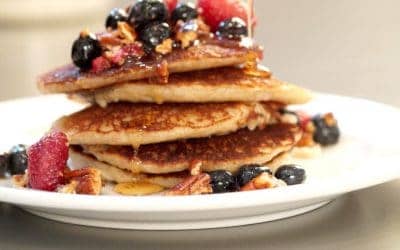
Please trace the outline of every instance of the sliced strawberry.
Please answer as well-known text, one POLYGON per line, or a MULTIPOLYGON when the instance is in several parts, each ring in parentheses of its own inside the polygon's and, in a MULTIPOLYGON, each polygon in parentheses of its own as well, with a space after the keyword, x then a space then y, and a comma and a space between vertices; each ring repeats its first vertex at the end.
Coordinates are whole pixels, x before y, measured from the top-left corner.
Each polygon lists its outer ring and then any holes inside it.
MULTIPOLYGON (((247 18, 248 8, 244 1, 240 0, 198 0, 198 6, 200 14, 204 19, 205 22, 211 27, 212 31, 215 31, 220 23, 225 20, 234 17, 239 17, 247 23, 247 18)), ((252 25, 255 26, 256 19, 253 13, 252 21, 252 25)))
POLYGON ((58 186, 64 183, 64 170, 66 166, 68 158, 68 141, 66 135, 60 132, 54 132, 44 137, 38 142, 30 147, 28 150, 28 172, 29 186, 34 189, 49 191, 55 191, 58 186))
POLYGON ((171 12, 176 8, 178 0, 164 0, 164 2, 167 7, 169 11, 170 12, 171 12))
POLYGON ((93 73, 98 73, 110 68, 111 66, 110 62, 105 58, 105 57, 101 56, 96 58, 92 61, 92 67, 90 71, 93 73))

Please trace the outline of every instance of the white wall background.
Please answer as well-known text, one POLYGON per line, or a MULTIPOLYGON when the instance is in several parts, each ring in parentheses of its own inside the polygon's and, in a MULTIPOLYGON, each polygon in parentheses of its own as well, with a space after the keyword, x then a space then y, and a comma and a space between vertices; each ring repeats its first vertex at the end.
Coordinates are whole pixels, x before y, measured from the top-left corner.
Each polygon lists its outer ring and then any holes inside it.
MULTIPOLYGON (((283 79, 320 91, 365 97, 400 106, 400 35, 400 1, 396 0, 284 0, 255 0, 259 23, 256 33, 258 41, 265 46, 266 53, 264 63, 271 68, 275 75, 283 79)), ((110 8, 110 1, 96 1, 96 8, 90 8, 80 16, 64 20, 28 22, 14 22, 3 18, 1 1, 0 6, 0 100, 38 94, 35 88, 35 76, 40 73, 69 61, 70 49, 73 40, 82 28, 89 27, 96 30, 103 26, 105 16, 110 8)), ((113 1, 112 5, 117 5, 128 1, 113 1)), ((65 9, 65 13, 73 13, 74 9, 65 9)), ((78 5, 83 4, 78 1, 67 1, 78 5)), ((44 12, 51 12, 51 9, 38 9, 44 12)))

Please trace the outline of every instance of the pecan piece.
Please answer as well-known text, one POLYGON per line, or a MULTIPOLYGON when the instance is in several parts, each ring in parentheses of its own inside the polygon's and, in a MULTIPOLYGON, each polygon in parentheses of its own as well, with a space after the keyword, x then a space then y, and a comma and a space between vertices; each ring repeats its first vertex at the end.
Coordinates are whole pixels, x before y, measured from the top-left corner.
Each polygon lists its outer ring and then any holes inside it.
POLYGON ((88 167, 80 169, 69 171, 65 171, 64 175, 66 180, 67 185, 64 187, 64 191, 69 191, 69 193, 85 194, 90 195, 99 195, 102 187, 101 174, 99 170, 92 168, 88 167))
POLYGON ((253 179, 248 183, 241 188, 240 191, 248 191, 253 190, 264 189, 273 188, 281 186, 285 186, 286 184, 272 176, 271 174, 267 173, 263 173, 253 179))
POLYGON ((207 194, 212 193, 212 188, 210 182, 210 176, 204 173, 199 175, 189 177, 182 182, 177 185, 164 193, 164 195, 170 196, 187 195, 207 194))

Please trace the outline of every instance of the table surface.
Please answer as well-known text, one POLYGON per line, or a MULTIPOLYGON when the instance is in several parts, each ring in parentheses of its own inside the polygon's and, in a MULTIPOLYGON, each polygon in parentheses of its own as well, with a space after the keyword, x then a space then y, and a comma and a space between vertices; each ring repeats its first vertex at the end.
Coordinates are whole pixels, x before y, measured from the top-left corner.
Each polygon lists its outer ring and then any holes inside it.
POLYGON ((206 230, 178 231, 136 231, 103 229, 71 225, 51 221, 31 215, 15 207, 0 203, 0 249, 71 249, 75 248, 84 249, 186 249, 286 249, 363 249, 400 249, 400 243, 400 220, 398 191, 400 187, 400 181, 393 182, 345 195, 322 208, 303 215, 273 222, 240 227, 206 230))

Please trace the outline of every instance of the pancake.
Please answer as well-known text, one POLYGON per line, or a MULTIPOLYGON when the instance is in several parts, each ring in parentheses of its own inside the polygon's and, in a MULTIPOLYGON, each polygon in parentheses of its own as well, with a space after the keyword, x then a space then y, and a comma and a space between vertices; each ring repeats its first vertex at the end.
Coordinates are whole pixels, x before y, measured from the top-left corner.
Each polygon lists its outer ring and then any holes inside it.
POLYGON ((61 67, 39 77, 38 84, 39 90, 43 93, 61 93, 72 92, 85 89, 93 89, 106 86, 111 85, 117 82, 123 82, 159 76, 159 66, 161 61, 166 61, 169 73, 186 72, 241 64, 246 62, 254 52, 258 53, 259 49, 252 49, 236 46, 229 46, 221 42, 208 43, 201 44, 184 49, 178 49, 160 59, 151 59, 138 61, 132 60, 128 60, 123 66, 116 68, 112 68, 99 73, 83 72, 77 67, 73 65, 69 65, 61 67))
POLYGON ((106 163, 99 161, 95 158, 89 155, 82 153, 79 149, 71 148, 69 153, 70 159, 70 167, 73 169, 78 169, 83 168, 89 166, 100 170, 103 180, 113 182, 119 183, 140 182, 146 182, 159 185, 166 188, 171 188, 181 182, 189 176, 189 172, 185 171, 176 173, 157 175, 158 174, 136 174, 129 171, 123 170, 106 163))
POLYGON ((227 135, 204 138, 147 145, 142 146, 137 150, 129 146, 91 145, 81 145, 83 153, 91 155, 100 161, 116 167, 136 173, 149 173, 158 174, 180 172, 190 169, 194 164, 201 163, 201 169, 204 171, 213 171, 218 169, 222 169, 235 172, 243 165, 250 164, 262 164, 270 161, 277 156, 292 149, 300 139, 303 131, 296 125, 286 124, 281 123, 279 124, 270 125, 263 129, 259 129, 252 131, 245 129, 227 135))
POLYGON ((135 147, 141 145, 190 138, 196 138, 229 133, 245 127, 252 130, 273 121, 273 117, 281 105, 265 103, 229 103, 187 104, 177 104, 173 103, 160 105, 154 104, 124 103, 112 103, 105 108, 97 106, 92 106, 71 115, 63 117, 54 123, 53 129, 63 132, 67 135, 70 144, 96 144, 119 145, 131 145, 135 147))
MULTIPOLYGON (((271 78, 269 74, 251 75, 245 73, 242 69, 233 67, 221 68, 175 74, 171 75, 167 84, 149 79, 116 84, 103 88, 97 89, 93 91, 84 91, 73 95, 73 98, 77 96, 82 97, 90 102, 99 104, 104 107, 109 103, 122 101, 135 102, 145 102, 154 103, 174 102, 178 103, 185 102, 196 102, 200 103, 209 102, 222 102, 241 101, 245 102, 264 101, 275 101, 287 104, 302 104, 308 102, 311 97, 310 92, 304 89, 289 83, 283 82, 275 78, 271 78)), ((267 73, 263 71, 260 73, 267 73)))

